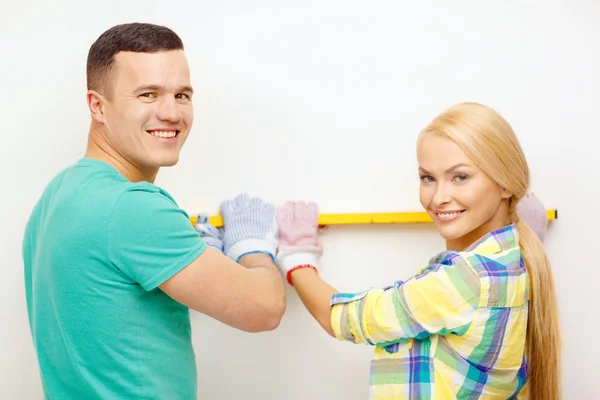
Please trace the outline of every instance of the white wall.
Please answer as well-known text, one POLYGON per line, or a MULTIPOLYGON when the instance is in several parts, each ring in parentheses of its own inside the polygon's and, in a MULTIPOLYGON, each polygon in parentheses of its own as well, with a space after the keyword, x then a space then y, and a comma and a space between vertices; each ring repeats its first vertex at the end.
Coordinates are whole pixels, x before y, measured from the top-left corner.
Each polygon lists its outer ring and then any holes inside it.
MULTIPOLYGON (((20 253, 21 237, 28 214, 49 179, 84 153, 89 119, 85 103, 85 60, 89 46, 104 29, 121 22, 144 21, 169 25, 182 36, 194 75, 196 123, 179 165, 161 173, 157 183, 169 190, 186 210, 216 212, 221 201, 244 190, 279 204, 288 199, 314 200, 326 213, 418 210, 415 140, 418 131, 443 108, 460 101, 479 101, 498 109, 512 123, 524 146, 533 174, 533 190, 549 207, 559 209, 559 220, 551 224, 546 245, 555 269, 565 336, 564 387, 565 399, 593 399, 600 356, 597 344, 600 270, 595 259, 600 181, 598 169, 597 108, 600 103, 599 3, 591 0, 550 1, 456 2, 341 1, 116 1, 94 2, 47 0, 1 1, 0 98, 3 134, 1 150, 3 193, 0 202, 2 273, 0 292, 0 391, 6 399, 42 399, 41 388, 27 323, 20 253)), ((367 399, 370 348, 338 342, 324 334, 306 313, 294 292, 288 291, 288 311, 278 331, 253 335, 236 331, 201 315, 193 315, 194 343, 198 355, 200 399, 320 400, 367 399)), ((406 278, 444 245, 432 226, 331 227, 324 236, 323 276, 340 290, 357 290, 406 278)))

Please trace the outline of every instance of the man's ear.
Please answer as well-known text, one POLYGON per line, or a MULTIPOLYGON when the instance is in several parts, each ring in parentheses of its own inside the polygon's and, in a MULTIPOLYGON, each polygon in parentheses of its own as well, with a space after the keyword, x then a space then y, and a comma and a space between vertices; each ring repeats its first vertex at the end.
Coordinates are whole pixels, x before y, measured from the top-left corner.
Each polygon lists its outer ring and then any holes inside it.
POLYGON ((90 111, 92 119, 97 122, 103 124, 105 123, 105 100, 101 94, 94 90, 89 90, 87 93, 87 101, 88 107, 90 111))

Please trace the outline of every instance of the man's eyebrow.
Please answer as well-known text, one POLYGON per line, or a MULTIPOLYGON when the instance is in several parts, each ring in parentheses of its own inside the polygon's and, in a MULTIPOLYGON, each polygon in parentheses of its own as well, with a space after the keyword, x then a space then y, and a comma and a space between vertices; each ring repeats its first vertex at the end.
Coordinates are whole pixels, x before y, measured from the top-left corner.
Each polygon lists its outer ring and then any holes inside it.
MULTIPOLYGON (((135 89, 135 92, 144 92, 149 91, 160 92, 165 90, 166 89, 162 86, 158 85, 145 85, 139 87, 135 89)), ((181 87, 177 88, 176 92, 179 93, 184 92, 188 92, 193 93, 193 89, 190 85, 186 85, 181 87)))
POLYGON ((188 92, 193 93, 194 91, 192 87, 188 85, 186 85, 179 88, 178 92, 188 92))

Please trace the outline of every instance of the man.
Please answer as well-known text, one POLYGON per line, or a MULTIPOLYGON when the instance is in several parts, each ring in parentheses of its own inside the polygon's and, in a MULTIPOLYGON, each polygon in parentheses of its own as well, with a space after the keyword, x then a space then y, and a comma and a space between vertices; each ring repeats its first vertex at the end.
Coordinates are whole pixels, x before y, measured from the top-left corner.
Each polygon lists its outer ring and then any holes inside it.
POLYGON ((44 392, 48 399, 195 399, 197 379, 188 308, 194 309, 240 330, 254 332, 273 330, 277 327, 285 309, 284 282, 273 261, 277 246, 274 206, 243 195, 221 204, 225 226, 222 234, 201 223, 195 231, 186 214, 166 191, 153 184, 160 167, 175 165, 193 122, 192 89, 188 65, 180 38, 167 27, 135 23, 116 26, 103 33, 90 48, 87 65, 88 92, 87 100, 92 119, 86 156, 60 173, 50 182, 35 207, 27 224, 23 245, 27 305, 31 331, 39 363, 44 392))

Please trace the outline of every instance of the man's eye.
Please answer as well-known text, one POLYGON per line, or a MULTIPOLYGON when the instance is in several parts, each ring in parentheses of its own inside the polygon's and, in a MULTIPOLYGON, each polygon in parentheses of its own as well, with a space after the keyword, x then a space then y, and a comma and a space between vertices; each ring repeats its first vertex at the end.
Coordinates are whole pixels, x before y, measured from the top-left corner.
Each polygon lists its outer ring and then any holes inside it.
POLYGON ((190 100, 190 96, 186 94, 181 93, 181 94, 176 95, 176 98, 181 99, 190 100))
POLYGON ((144 93, 140 95, 140 97, 151 98, 155 97, 154 93, 153 93, 147 92, 149 93, 144 93))

